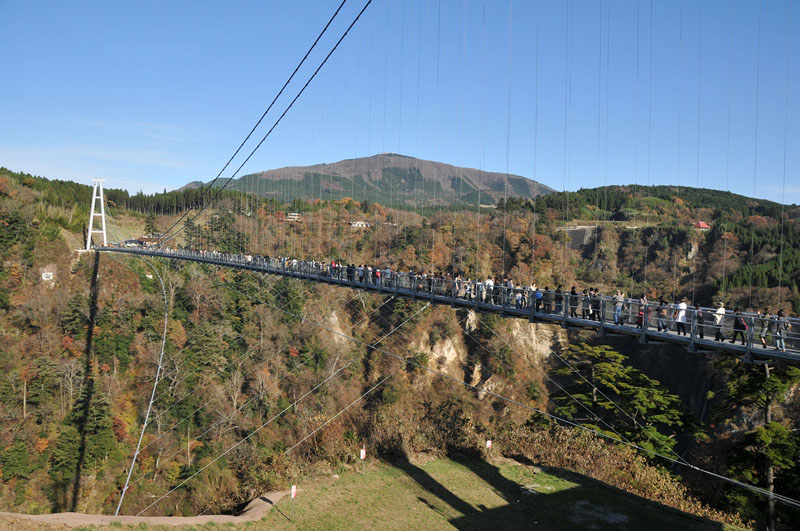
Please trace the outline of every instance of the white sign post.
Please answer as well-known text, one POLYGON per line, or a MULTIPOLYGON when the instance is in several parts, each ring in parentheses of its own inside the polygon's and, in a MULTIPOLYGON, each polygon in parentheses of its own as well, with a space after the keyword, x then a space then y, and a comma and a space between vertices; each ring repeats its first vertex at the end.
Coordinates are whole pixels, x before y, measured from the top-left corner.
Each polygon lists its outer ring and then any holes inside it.
POLYGON ((366 454, 365 443, 360 450, 360 458, 362 466, 362 477, 364 474, 364 464, 366 456, 366 454))
POLYGON ((292 511, 291 509, 292 515, 291 520, 294 521, 294 512, 295 514, 294 506, 295 504, 294 499, 296 498, 297 492, 297 488, 296 484, 292 484, 291 489, 292 511))
POLYGON ((487 455, 487 457, 490 457, 491 455, 492 444, 492 440, 490 439, 486 441, 487 455))

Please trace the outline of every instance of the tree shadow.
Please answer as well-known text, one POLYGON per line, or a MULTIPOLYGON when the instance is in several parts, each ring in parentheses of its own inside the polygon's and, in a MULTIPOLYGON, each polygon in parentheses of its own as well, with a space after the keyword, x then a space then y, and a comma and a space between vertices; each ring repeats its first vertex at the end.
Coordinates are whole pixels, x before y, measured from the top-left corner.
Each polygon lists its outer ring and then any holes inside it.
MULTIPOLYGON (((694 516, 623 491, 588 477, 562 469, 548 468, 547 475, 550 481, 554 478, 569 481, 573 486, 558 489, 546 484, 525 485, 504 476, 498 466, 486 461, 459 455, 450 458, 473 473, 476 481, 484 481, 503 501, 500 506, 488 507, 482 504, 473 504, 463 499, 443 485, 423 469, 409 462, 407 458, 392 462, 393 466, 402 470, 420 486, 462 515, 448 520, 449 525, 461 530, 510 529, 638 529, 648 526, 703 530, 724 529, 722 524, 694 516)), ((428 508, 446 517, 444 513, 431 498, 418 497, 428 508)))
MULTIPOLYGON (((94 392, 94 381, 92 373, 92 353, 93 333, 97 312, 98 286, 98 273, 101 253, 95 252, 90 288, 89 311, 88 327, 84 352, 84 383, 86 392, 80 415, 76 420, 76 425, 79 435, 79 444, 78 455, 72 487, 72 499, 69 511, 76 512, 80 495, 81 479, 81 472, 85 462, 87 431, 87 424, 94 392)), ((62 499, 66 500, 66 493, 62 499)))
MULTIPOLYGON (((435 479, 423 469, 411 463, 405 454, 392 461, 393 466, 403 471, 420 486, 431 494, 461 513, 468 515, 478 513, 477 509, 470 504, 460 498, 435 479)), ((427 500, 423 501, 430 507, 432 504, 427 500)))

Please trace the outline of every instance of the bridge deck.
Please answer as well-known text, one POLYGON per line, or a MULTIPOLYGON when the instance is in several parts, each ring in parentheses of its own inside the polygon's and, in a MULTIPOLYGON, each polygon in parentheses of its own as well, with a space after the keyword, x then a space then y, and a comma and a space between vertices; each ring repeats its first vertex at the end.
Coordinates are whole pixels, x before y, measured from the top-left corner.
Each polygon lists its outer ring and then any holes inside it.
MULTIPOLYGON (((800 362, 799 336, 800 322, 791 320, 793 330, 786 337, 787 351, 780 351, 774 348, 763 348, 754 331, 758 317, 749 314, 744 317, 748 323, 744 344, 734 344, 726 340, 716 341, 711 338, 719 328, 728 338, 732 331, 732 325, 717 326, 713 324, 699 323, 696 308, 687 308, 686 335, 679 335, 673 330, 675 322, 667 319, 667 330, 659 332, 654 327, 656 305, 643 306, 644 326, 637 326, 635 317, 641 308, 637 308, 638 302, 630 300, 626 302, 628 309, 622 317, 630 324, 613 324, 613 301, 608 297, 601 297, 598 320, 570 316, 565 303, 560 312, 545 312, 532 305, 518 304, 511 292, 507 297, 502 288, 500 295, 482 294, 479 282, 453 288, 453 280, 422 281, 421 277, 410 274, 393 272, 389 278, 360 281, 356 278, 349 278, 344 268, 332 270, 324 264, 300 261, 295 265, 285 260, 197 251, 150 248, 95 247, 96 251, 148 256, 199 262, 284 276, 402 297, 475 310, 479 312, 500 314, 505 317, 523 318, 533 322, 549 322, 563 326, 597 330, 601 334, 623 334, 637 337, 641 343, 658 342, 670 342, 684 345, 690 352, 723 351, 738 355, 749 361, 770 360, 800 362)), ((732 322, 733 314, 729 312, 725 318, 732 322)))

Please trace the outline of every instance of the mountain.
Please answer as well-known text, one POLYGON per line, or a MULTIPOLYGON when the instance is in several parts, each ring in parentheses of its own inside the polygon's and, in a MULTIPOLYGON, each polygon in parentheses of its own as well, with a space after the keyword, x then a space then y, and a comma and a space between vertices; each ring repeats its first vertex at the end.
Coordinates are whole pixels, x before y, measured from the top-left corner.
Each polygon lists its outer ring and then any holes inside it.
MULTIPOLYGON (((264 197, 272 196, 287 199, 298 197, 333 199, 350 196, 357 200, 377 201, 381 204, 413 207, 476 204, 479 199, 482 204, 493 204, 504 195, 529 198, 553 192, 552 188, 522 176, 461 167, 392 153, 384 153, 368 157, 344 160, 335 163, 288 167, 245 175, 229 184, 226 189, 252 192, 264 197)), ((183 188, 194 188, 203 184, 196 181, 188 184, 183 188)))

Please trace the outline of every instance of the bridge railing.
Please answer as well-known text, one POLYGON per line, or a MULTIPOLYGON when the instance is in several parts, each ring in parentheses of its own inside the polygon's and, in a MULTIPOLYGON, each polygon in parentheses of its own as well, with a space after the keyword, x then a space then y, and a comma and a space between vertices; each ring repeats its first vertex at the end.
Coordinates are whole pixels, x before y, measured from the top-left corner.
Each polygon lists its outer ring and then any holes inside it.
MULTIPOLYGON (((623 332, 640 336, 642 342, 666 336, 695 348, 711 346, 720 341, 738 341, 737 347, 749 353, 753 350, 775 350, 778 346, 795 352, 800 350, 800 319, 766 317, 748 312, 738 313, 716 309, 625 298, 618 299, 605 295, 590 296, 579 293, 540 290, 470 279, 434 277, 413 272, 399 272, 386 268, 355 267, 332 263, 281 258, 164 248, 126 249, 122 252, 138 252, 150 255, 185 258, 223 265, 234 264, 245 268, 360 287, 365 289, 397 293, 454 305, 561 323, 566 326, 574 323, 596 328, 601 333, 623 332)), ((121 250, 117 248, 97 248, 101 250, 121 250)))

